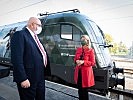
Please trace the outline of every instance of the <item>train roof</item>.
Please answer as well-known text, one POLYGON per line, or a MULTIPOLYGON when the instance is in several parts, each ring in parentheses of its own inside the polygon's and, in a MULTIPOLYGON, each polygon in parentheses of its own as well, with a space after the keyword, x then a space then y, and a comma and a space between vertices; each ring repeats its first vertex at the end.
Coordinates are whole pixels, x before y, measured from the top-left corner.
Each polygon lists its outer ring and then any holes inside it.
MULTIPOLYGON (((59 12, 53 13, 47 14, 49 13, 41 14, 40 15, 39 20, 40 18, 43 23, 44 21, 46 26, 48 24, 63 23, 74 23, 72 24, 76 23, 75 24, 79 23, 80 25, 81 21, 82 21, 82 22, 87 19, 90 20, 91 20, 89 17, 84 15, 80 13, 78 9, 72 9, 74 10, 70 10, 59 12)), ((24 24, 25 26, 27 21, 21 21, 23 22, 12 23, 12 24, 0 26, 0 29, 2 29, 6 27, 13 27, 14 25, 14 27, 24 24)))
POLYGON ((47 16, 46 16, 42 18, 46 18, 45 23, 45 24, 49 24, 54 23, 52 24, 56 23, 60 22, 58 23, 65 22, 70 22, 68 23, 72 22, 70 23, 75 23, 86 20, 86 19, 91 20, 90 18, 84 15, 79 13, 80 12, 64 12, 60 13, 57 13, 51 14, 47 16))

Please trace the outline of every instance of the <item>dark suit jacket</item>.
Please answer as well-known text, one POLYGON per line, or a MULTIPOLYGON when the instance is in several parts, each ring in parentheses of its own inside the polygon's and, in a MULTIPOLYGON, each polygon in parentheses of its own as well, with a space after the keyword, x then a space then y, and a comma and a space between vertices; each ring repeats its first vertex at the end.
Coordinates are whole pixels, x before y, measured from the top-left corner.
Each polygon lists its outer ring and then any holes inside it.
MULTIPOLYGON (((27 79, 29 79, 31 83, 34 83, 40 81, 42 79, 44 79, 45 67, 43 63, 43 58, 41 53, 36 43, 28 30, 26 28, 20 31, 15 32, 11 40, 11 61, 13 65, 13 69, 14 81, 18 83, 19 83, 27 79)), ((50 65, 49 60, 48 58, 48 63, 46 67, 50 72, 50 65)))

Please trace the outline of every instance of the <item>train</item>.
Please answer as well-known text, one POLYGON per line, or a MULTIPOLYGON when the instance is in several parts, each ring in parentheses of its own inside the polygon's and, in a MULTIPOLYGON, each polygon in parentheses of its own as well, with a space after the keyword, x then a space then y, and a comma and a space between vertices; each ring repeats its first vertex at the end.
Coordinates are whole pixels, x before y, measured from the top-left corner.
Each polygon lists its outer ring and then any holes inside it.
MULTIPOLYGON (((46 75, 46 79, 55 81, 56 82, 62 81, 63 83, 70 84, 74 86, 76 86, 74 82, 74 71, 75 65, 74 60, 75 52, 77 47, 81 46, 81 44, 80 39, 81 35, 88 35, 90 39, 93 48, 95 52, 96 58, 96 64, 93 68, 95 81, 95 86, 92 87, 91 90, 97 90, 107 95, 109 88, 113 88, 118 86, 116 85, 121 85, 125 88, 125 80, 124 76, 120 78, 118 75, 119 73, 123 73, 123 69, 121 68, 116 68, 115 63, 111 58, 108 48, 113 46, 111 45, 107 45, 104 34, 100 27, 92 20, 87 16, 83 14, 82 15, 78 9, 71 9, 73 10, 69 10, 53 13, 39 13, 39 19, 41 20, 42 24, 42 31, 38 36, 40 40, 45 47, 49 56, 50 62, 50 67, 46 75)), ((23 30, 22 29, 26 27, 27 21, 22 21, 24 22, 19 22, 7 25, 1 26, 0 27, 0 78, 2 78, 8 76, 12 67, 11 60, 10 41, 15 31, 23 30)))

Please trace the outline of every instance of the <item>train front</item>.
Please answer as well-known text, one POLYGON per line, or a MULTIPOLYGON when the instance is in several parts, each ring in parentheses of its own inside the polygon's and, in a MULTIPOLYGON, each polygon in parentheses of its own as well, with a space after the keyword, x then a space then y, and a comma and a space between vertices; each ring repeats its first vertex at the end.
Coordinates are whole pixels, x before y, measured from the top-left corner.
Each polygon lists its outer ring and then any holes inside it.
POLYGON ((92 45, 95 51, 96 57, 96 66, 94 68, 95 82, 95 86, 92 88, 100 90, 100 92, 103 92, 104 94, 108 93, 108 89, 110 88, 117 87, 117 85, 122 85, 124 90, 125 86, 125 80, 124 75, 120 77, 118 75, 119 73, 123 73, 123 69, 119 68, 116 68, 115 63, 111 58, 108 48, 110 47, 114 47, 111 45, 107 45, 105 39, 104 33, 103 32, 97 24, 91 20, 87 19, 88 24, 88 26, 86 22, 86 25, 85 25, 87 33, 90 37, 92 45))

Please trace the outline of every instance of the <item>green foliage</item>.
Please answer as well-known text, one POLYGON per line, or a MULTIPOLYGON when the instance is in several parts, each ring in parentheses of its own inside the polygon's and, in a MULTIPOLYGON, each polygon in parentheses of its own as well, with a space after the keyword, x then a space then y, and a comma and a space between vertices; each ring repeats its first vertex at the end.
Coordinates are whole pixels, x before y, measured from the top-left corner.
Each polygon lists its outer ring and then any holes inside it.
POLYGON ((112 43, 113 41, 113 39, 111 35, 109 34, 105 34, 105 40, 108 45, 112 43))
POLYGON ((111 53, 115 54, 113 55, 117 54, 118 50, 118 44, 117 43, 113 43, 113 47, 111 49, 111 53))
POLYGON ((113 47, 111 48, 109 48, 109 52, 114 55, 117 55, 115 54, 120 55, 127 55, 128 54, 128 50, 124 43, 122 41, 118 43, 114 42, 114 41, 111 35, 109 34, 105 34, 105 40, 107 45, 113 44, 113 47))

